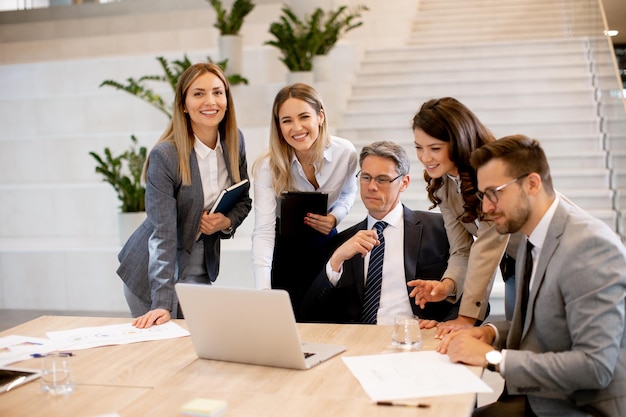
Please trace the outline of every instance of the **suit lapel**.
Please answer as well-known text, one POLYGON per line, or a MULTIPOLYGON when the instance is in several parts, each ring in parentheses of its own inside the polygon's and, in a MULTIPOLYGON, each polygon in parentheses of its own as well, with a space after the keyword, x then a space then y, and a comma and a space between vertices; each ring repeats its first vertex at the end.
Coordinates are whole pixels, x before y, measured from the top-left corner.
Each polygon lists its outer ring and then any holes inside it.
MULTIPOLYGON (((538 259, 532 286, 529 292, 526 321, 522 330, 521 313, 521 297, 516 297, 516 302, 514 315, 508 340, 507 346, 513 349, 517 349, 521 346, 521 341, 526 335, 534 318, 534 307, 538 293, 544 281, 546 270, 550 260, 554 254, 559 245, 561 236, 565 227, 566 220, 568 215, 567 208, 561 200, 556 210, 551 222, 538 259)), ((516 277, 523 277, 523 266, 525 262, 525 245, 520 244, 518 250, 516 264, 516 277)), ((516 294, 521 294, 522 279, 516 279, 516 294)))
POLYGON ((538 292, 542 285, 545 278, 545 273, 550 260, 554 254, 559 245, 561 236, 563 232, 568 214, 566 209, 561 202, 557 207, 548 229, 547 234, 540 252, 533 280, 533 284, 529 292, 527 319, 523 331, 522 337, 526 334, 529 328, 530 324, 534 318, 534 306, 538 292))
MULTIPOLYGON (((414 253, 420 253, 420 249, 422 230, 422 226, 416 214, 408 208, 404 207, 404 257, 405 279, 407 282, 415 279, 416 275, 418 256, 410 256, 414 253)), ((408 286, 406 290, 410 292, 408 286)))
MULTIPOLYGON (((354 277, 355 283, 359 298, 362 301, 364 298, 364 294, 365 288, 364 284, 365 280, 364 269, 364 258, 359 256, 359 260, 353 263, 354 265, 354 277), (363 277, 363 279, 359 279, 358 277, 363 277)), ((358 231, 367 229, 367 216, 366 219, 357 225, 355 235, 358 231)))

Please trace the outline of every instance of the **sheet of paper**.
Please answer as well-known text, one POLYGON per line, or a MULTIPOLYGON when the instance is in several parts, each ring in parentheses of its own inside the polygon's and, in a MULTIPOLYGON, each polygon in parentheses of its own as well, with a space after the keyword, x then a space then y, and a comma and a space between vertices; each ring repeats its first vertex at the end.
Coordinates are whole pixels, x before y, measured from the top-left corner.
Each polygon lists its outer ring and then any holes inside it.
POLYGON ((490 387, 463 365, 452 363, 447 356, 434 351, 421 351, 417 352, 394 353, 362 356, 342 357, 344 362, 373 401, 379 401, 438 396, 465 393, 487 393, 492 392, 490 387))
POLYGON ((44 354, 58 349, 58 346, 47 339, 38 338, 16 335, 11 335, 0 338, 0 366, 4 366, 30 358, 32 354, 44 354))
POLYGON ((118 345, 175 338, 188 336, 189 332, 173 322, 169 321, 163 324, 145 329, 140 329, 133 327, 131 323, 105 326, 79 328, 70 330, 60 331, 52 331, 46 333, 50 340, 63 347, 64 350, 77 350, 109 345, 118 345))

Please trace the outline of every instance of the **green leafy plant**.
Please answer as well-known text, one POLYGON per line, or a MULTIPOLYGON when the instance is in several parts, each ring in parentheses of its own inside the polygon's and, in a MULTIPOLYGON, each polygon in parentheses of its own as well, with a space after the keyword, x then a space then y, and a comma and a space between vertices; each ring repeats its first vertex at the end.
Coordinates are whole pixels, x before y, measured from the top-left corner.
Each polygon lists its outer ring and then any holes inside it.
POLYGON ((314 38, 315 34, 310 30, 313 17, 308 20, 300 20, 288 6, 281 8, 282 12, 278 22, 275 22, 270 25, 269 33, 273 35, 276 39, 267 41, 264 43, 278 48, 281 52, 282 56, 281 60, 290 71, 312 71, 312 60, 315 53, 315 49, 319 41, 314 38))
POLYGON ((304 19, 299 19, 288 6, 284 7, 278 22, 271 23, 269 31, 275 38, 264 43, 278 48, 282 54, 281 60, 290 71, 308 71, 312 70, 313 56, 318 55, 325 55, 334 47, 338 40, 348 32, 362 25, 361 16, 362 12, 369 10, 365 5, 360 5, 350 9, 346 6, 340 6, 336 11, 326 11, 317 7, 312 14, 304 19))
POLYGON ((136 212, 145 211, 145 186, 141 181, 141 177, 147 154, 147 150, 144 146, 139 147, 136 136, 131 135, 131 146, 125 151, 118 155, 113 155, 109 147, 105 147, 103 156, 93 152, 88 153, 98 162, 94 170, 105 178, 102 180, 107 182, 113 186, 121 203, 120 207, 122 212, 136 212))
POLYGON ((242 27, 245 18, 255 7, 254 3, 250 0, 235 0, 229 13, 223 6, 221 0, 207 0, 215 10, 217 16, 216 21, 213 26, 219 30, 221 35, 237 35, 242 27))
POLYGON ((311 30, 314 34, 314 38, 318 41, 315 47, 315 55, 325 55, 329 53, 341 37, 342 37, 348 32, 364 24, 360 19, 362 16, 362 12, 370 10, 364 5, 358 5, 351 9, 346 6, 340 6, 336 11, 324 11, 318 7, 312 15, 311 24, 311 30))

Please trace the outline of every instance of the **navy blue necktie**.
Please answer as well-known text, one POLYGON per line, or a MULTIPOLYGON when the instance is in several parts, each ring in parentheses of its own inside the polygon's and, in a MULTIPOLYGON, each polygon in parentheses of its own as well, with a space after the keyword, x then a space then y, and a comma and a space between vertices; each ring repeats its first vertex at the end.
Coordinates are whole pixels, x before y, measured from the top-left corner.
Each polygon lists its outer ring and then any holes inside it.
POLYGON ((383 231, 389 224, 383 221, 377 221, 374 226, 377 232, 380 244, 372 249, 370 256, 368 270, 362 314, 362 323, 369 324, 376 324, 377 320, 377 314, 380 302, 384 249, 384 240, 383 231))

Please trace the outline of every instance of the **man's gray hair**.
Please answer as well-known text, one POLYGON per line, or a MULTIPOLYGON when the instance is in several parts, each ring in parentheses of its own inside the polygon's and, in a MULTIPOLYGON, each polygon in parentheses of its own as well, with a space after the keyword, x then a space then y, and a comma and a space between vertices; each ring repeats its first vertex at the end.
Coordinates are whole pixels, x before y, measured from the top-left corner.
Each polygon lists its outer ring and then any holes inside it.
POLYGON ((363 148, 360 154, 359 165, 362 166, 364 159, 368 156, 377 156, 390 159, 395 162, 398 174, 403 176, 409 174, 410 164, 408 155, 403 147, 391 141, 378 141, 364 147, 363 148))

